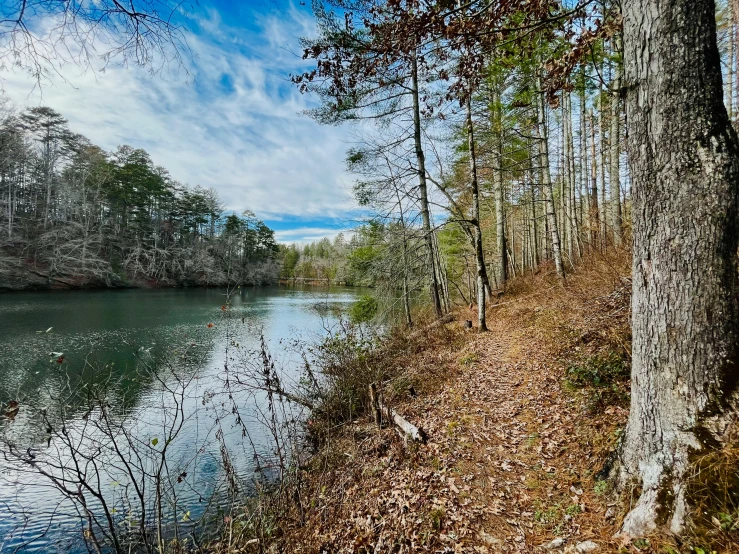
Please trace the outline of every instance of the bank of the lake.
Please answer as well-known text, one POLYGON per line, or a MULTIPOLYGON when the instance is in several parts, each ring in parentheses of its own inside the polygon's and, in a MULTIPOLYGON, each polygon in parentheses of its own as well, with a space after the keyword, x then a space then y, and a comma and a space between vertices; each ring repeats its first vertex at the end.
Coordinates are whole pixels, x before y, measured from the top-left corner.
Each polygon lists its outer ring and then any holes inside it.
MULTIPOLYGON (((462 323, 475 317, 473 310, 459 307, 452 322, 393 332, 380 351, 359 360, 355 370, 371 372, 382 400, 428 436, 425 444, 404 438, 390 421, 378 429, 370 410, 331 428, 316 456, 305 466, 298 482, 299 493, 282 504, 269 533, 259 537, 244 531, 234 543, 227 538, 212 547, 217 554, 245 552, 417 553, 503 553, 562 552, 566 554, 640 552, 738 552, 738 537, 710 522, 722 516, 709 497, 715 492, 729 497, 729 482, 704 483, 729 466, 714 457, 687 483, 706 511, 681 541, 657 531, 628 548, 615 536, 631 501, 629 494, 617 495, 607 477, 628 412, 630 330, 629 325, 629 286, 613 272, 614 265, 601 263, 569 276, 566 286, 558 285, 552 273, 531 275, 510 284, 505 296, 488 310, 489 333, 479 333, 462 323)), ((622 275, 628 275, 628 264, 617 260, 622 275)))
POLYGON ((56 274, 47 267, 17 259, 4 258, 0 254, 0 292, 67 290, 119 289, 134 288, 175 288, 245 286, 274 286, 278 284, 279 262, 274 259, 263 265, 240 281, 235 281, 225 273, 209 271, 194 271, 185 275, 171 276, 150 276, 133 274, 129 275, 124 272, 105 271, 100 273, 81 273, 56 274))

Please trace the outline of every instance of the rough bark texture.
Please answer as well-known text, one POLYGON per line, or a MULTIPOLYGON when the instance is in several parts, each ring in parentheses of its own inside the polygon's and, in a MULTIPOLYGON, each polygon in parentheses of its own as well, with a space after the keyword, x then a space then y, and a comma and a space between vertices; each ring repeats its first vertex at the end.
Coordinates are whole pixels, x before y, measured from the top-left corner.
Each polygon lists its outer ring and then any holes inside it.
POLYGON ((607 225, 608 221, 606 209, 606 146, 604 116, 604 101, 603 103, 604 93, 601 87, 601 91, 598 102, 599 124, 600 163, 600 231, 601 249, 605 249, 607 234, 607 225))
POLYGON ((737 195, 739 188, 739 154, 736 134, 731 126, 723 103, 720 63, 716 40, 714 0, 627 0, 623 3, 626 107, 629 130, 628 144, 632 175, 634 243, 633 262, 633 328, 631 412, 621 451, 620 482, 641 484, 641 498, 623 522, 623 533, 636 537, 664 524, 680 534, 686 521, 685 474, 693 451, 715 447, 736 411, 737 352, 739 343, 737 297, 737 195))
POLYGON ((479 191, 477 172, 474 132, 470 100, 468 99, 466 105, 467 128, 470 170, 470 190, 472 198, 472 216, 474 223, 473 227, 474 236, 473 245, 475 250, 478 312, 478 331, 487 331, 486 319, 485 270, 485 264, 482 240, 482 233, 480 223, 480 214, 479 191))
MULTIPOLYGON (((595 164, 594 154, 592 160, 589 159, 588 142, 587 115, 587 103, 585 93, 584 85, 579 92, 580 118, 580 145, 581 159, 580 202, 580 218, 579 223, 580 227, 590 228, 591 217, 590 200, 591 202, 590 190, 589 171, 595 164)), ((586 230, 585 239, 592 241, 588 235, 586 230)))
POLYGON ((501 119, 500 92, 496 86, 494 93, 494 100, 491 108, 492 120, 492 125, 495 135, 495 148, 494 167, 492 171, 495 198, 496 244, 497 255, 495 268, 498 288, 505 288, 508 277, 508 268, 507 245, 505 226, 505 185, 502 171, 503 157, 502 153, 503 135, 503 128, 501 119))
POLYGON ((570 112, 571 108, 569 94, 563 94, 562 101, 562 159, 565 169, 562 184, 562 216, 560 221, 562 225, 562 236, 564 240, 564 250, 570 263, 570 266, 574 265, 573 247, 574 247, 573 227, 572 222, 573 218, 572 211, 574 204, 572 201, 572 191, 575 185, 575 165, 572 144, 572 121, 570 112))
POLYGON ((589 201, 588 205, 589 211, 589 218, 590 244, 591 248, 599 248, 599 239, 598 235, 600 226, 598 198, 597 171, 596 145, 595 128, 595 120, 592 110, 590 113, 590 121, 591 139, 590 143, 591 153, 590 182, 590 190, 585 194, 589 194, 589 201))

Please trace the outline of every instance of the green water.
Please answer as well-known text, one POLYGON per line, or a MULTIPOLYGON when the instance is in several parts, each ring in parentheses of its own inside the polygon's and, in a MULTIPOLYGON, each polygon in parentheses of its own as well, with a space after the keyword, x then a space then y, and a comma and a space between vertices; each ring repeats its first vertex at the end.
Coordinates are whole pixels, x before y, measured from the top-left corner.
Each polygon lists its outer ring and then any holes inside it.
MULTIPOLYGON (((40 427, 39 421, 25 415, 27 406, 38 408, 56 402, 56 393, 72 380, 76 388, 103 384, 110 393, 110 408, 136 417, 129 432, 155 436, 161 424, 154 391, 157 380, 175 371, 189 378, 185 406, 187 421, 171 448, 174 461, 187 460, 189 470, 179 500, 193 514, 220 482, 219 448, 227 446, 237 472, 246 479, 253 470, 254 449, 269 453, 270 445, 259 425, 265 402, 264 394, 241 390, 234 399, 250 435, 248 448, 238 424, 223 425, 223 437, 215 441, 208 403, 215 405, 224 374, 257 362, 260 334, 264 336, 275 363, 285 376, 297 378, 301 360, 298 347, 327 333, 360 292, 349 288, 272 288, 239 289, 229 298, 227 311, 222 309, 227 300, 223 289, 76 291, 0 294, 0 404, 17 401, 22 409, 12 421, 4 421, 4 430, 41 456, 56 447, 40 427)), ((75 511, 61 500, 59 494, 36 476, 18 471, 12 463, 0 460, 0 551, 81 552, 81 523, 75 511)), ((86 405, 78 394, 62 409, 71 426, 87 422, 86 405)))

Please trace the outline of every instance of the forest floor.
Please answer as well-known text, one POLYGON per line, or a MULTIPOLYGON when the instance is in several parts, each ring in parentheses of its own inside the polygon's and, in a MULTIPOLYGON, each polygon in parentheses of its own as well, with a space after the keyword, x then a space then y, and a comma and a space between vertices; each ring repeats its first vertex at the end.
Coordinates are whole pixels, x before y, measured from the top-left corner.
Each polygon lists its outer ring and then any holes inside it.
POLYGON ((299 511, 284 519, 269 552, 450 552, 490 553, 499 552, 704 552, 686 545, 679 548, 663 537, 653 537, 625 545, 613 538, 628 507, 629 495, 616 496, 602 474, 628 416, 628 382, 630 285, 628 261, 626 256, 596 259, 569 277, 564 287, 549 273, 516 279, 499 302, 488 310, 488 334, 463 329, 460 320, 474 319, 472 311, 458 310, 458 320, 442 328, 424 333, 411 355, 394 361, 401 366, 395 376, 383 385, 385 398, 398 412, 428 433, 426 444, 406 444, 391 428, 379 430, 368 417, 344 426, 338 436, 314 458, 304 478, 299 511), (411 385, 416 395, 407 394, 411 385))

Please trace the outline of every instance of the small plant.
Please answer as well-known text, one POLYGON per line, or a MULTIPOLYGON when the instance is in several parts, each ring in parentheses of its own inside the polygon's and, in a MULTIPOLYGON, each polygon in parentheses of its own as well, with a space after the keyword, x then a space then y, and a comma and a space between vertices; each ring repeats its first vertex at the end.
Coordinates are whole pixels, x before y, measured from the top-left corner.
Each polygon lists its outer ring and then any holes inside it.
POLYGON ((440 507, 433 509, 430 513, 432 528, 436 531, 441 530, 443 523, 443 519, 445 515, 444 509, 440 507))
POLYGON ((629 368, 623 357, 615 352, 611 351, 603 355, 596 355, 587 359, 581 363, 574 363, 569 366, 566 373, 567 377, 564 386, 568 390, 584 389, 588 390, 587 404, 589 411, 593 412, 608 405, 625 405, 628 401, 628 392, 625 385, 629 377, 629 368))
POLYGON ((650 545, 650 541, 648 539, 644 538, 637 538, 633 543, 634 547, 639 550, 644 550, 648 549, 650 545))
POLYGON ((475 352, 468 352, 461 357, 459 361, 460 365, 472 365, 479 362, 479 355, 475 352))
POLYGON ((605 480, 600 480, 595 483, 594 490, 595 494, 601 496, 605 495, 608 491, 609 487, 609 483, 605 480))
POLYGON ((567 371, 567 377, 569 382, 575 386, 589 386, 599 388, 606 388, 623 381, 629 378, 629 368, 625 362, 623 357, 612 351, 604 355, 596 355, 586 360, 581 364, 571 364, 567 371))
POLYGON ((717 514, 717 519, 719 523, 719 527, 724 531, 731 531, 737 529, 739 526, 739 512, 731 513, 724 513, 722 512, 717 514))
POLYGON ((533 433, 527 437, 524 443, 525 447, 530 448, 532 448, 538 443, 539 439, 539 434, 535 432, 536 433, 533 433))
POLYGON ((527 489, 530 490, 538 490, 541 486, 541 484, 539 480, 534 477, 528 477, 524 483, 527 489))
POLYGON ((561 518, 561 511, 558 503, 550 506, 543 510, 539 509, 534 512, 534 517, 536 521, 542 524, 549 524, 553 523, 561 518))
POLYGON ((566 515, 574 516, 580 514, 582 510, 581 509, 580 505, 576 504, 570 504, 565 511, 566 515))

